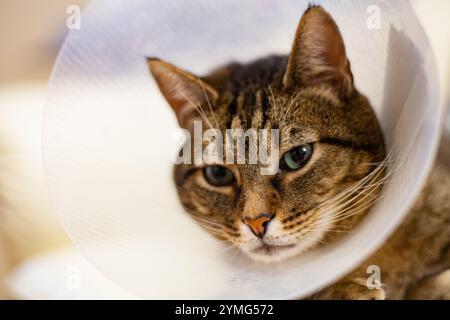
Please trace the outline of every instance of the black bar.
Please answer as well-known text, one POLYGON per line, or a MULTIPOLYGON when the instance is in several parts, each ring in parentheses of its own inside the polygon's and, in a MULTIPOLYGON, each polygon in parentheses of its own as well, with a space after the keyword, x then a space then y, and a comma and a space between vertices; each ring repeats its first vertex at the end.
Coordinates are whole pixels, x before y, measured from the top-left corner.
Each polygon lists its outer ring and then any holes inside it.
POLYGON ((90 318, 97 314, 103 316, 107 314, 114 315, 114 319, 243 319, 307 319, 311 317, 315 318, 330 315, 361 319, 378 317, 376 318, 383 319, 396 313, 404 317, 409 314, 414 314, 414 317, 435 315, 442 311, 444 316, 450 309, 450 302, 446 301, 313 301, 309 300, 305 301, 194 301, 190 300, 182 301, 159 301, 0 301, 0 318, 9 319, 6 315, 9 310, 15 316, 28 312, 34 316, 41 315, 54 316, 61 320, 67 316, 85 318, 90 318))

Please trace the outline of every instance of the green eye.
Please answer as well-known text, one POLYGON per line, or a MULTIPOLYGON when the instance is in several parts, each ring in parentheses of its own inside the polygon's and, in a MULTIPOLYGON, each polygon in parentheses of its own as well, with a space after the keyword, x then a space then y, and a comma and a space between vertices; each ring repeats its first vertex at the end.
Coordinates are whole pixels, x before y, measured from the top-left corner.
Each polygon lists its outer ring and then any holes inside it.
POLYGON ((228 169, 222 166, 208 166, 203 169, 203 173, 206 180, 206 181, 212 185, 217 186, 223 186, 228 185, 234 181, 234 176, 232 172, 228 169))
POLYGON ((295 148, 289 151, 283 156, 282 163, 282 169, 293 170, 291 171, 297 170, 304 166, 310 158, 312 154, 313 148, 311 144, 306 144, 295 148))

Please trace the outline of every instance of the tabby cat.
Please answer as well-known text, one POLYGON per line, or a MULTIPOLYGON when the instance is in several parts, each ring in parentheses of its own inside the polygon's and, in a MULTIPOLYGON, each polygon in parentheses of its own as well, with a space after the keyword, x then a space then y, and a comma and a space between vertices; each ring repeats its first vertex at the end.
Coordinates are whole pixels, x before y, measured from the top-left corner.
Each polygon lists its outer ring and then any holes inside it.
MULTIPOLYGON (((194 120, 203 121, 203 129, 213 126, 223 132, 227 129, 278 129, 280 136, 278 173, 270 176, 260 175, 260 164, 180 164, 175 166, 174 177, 179 196, 186 211, 214 236, 233 244, 254 260, 264 262, 276 262, 299 254, 322 243, 332 243, 354 228, 374 203, 385 178, 385 164, 386 154, 382 132, 369 102, 354 86, 353 77, 340 31, 331 16, 321 6, 310 6, 301 18, 289 56, 269 56, 245 65, 234 63, 218 69, 207 76, 200 78, 158 59, 149 58, 149 68, 161 91, 175 113, 182 128, 193 131, 194 120)), ((352 273, 334 285, 319 292, 313 297, 323 299, 390 299, 430 297, 450 297, 450 281, 446 271, 450 266, 450 216, 449 193, 450 177, 446 171, 438 165, 432 179, 437 183, 431 184, 402 226, 380 250, 352 273), (372 264, 380 266, 383 274, 383 289, 371 290, 366 287, 366 267, 372 264), (441 204, 433 208, 427 205, 429 199, 441 204)))

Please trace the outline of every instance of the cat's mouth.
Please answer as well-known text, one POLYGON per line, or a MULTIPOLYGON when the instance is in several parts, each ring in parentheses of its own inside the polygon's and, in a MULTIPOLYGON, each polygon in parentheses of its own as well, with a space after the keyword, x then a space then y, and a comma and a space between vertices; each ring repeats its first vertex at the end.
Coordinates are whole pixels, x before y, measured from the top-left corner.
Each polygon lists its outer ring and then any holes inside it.
POLYGON ((262 245, 252 250, 253 253, 262 254, 267 254, 271 255, 279 252, 285 250, 294 248, 296 246, 295 244, 283 245, 271 245, 264 243, 262 245))
POLYGON ((275 262, 279 262, 284 260, 297 254, 299 247, 295 244, 277 245, 269 244, 262 242, 259 245, 251 249, 244 250, 252 259, 256 261, 268 263, 275 262))

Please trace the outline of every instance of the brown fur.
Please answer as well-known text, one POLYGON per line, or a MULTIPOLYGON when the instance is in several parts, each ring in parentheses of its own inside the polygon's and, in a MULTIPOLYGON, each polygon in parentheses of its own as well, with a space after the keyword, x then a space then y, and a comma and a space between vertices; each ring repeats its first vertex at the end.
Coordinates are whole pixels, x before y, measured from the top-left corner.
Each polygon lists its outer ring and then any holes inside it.
MULTIPOLYGON (((280 170, 275 176, 262 176, 257 165, 243 164, 225 165, 234 175, 235 179, 230 185, 218 187, 207 183, 202 170, 205 165, 175 165, 174 176, 180 199, 185 209, 216 237, 231 242, 255 259, 268 262, 286 258, 279 246, 286 245, 301 248, 297 253, 324 242, 331 243, 353 229, 370 208, 381 188, 366 186, 383 179, 383 166, 373 166, 385 158, 384 142, 376 117, 367 99, 355 89, 349 63, 342 38, 332 18, 321 7, 310 7, 302 18, 289 56, 274 56, 261 59, 247 65, 233 64, 224 67, 203 78, 199 78, 158 59, 149 59, 150 69, 163 94, 175 112, 182 127, 192 131, 193 120, 203 120, 203 128, 216 127, 224 133, 227 128, 280 129, 280 156, 299 145, 312 144, 314 149, 312 157, 306 165, 297 171, 280 170), (258 219, 260 213, 269 213, 280 227, 277 234, 267 234, 260 240, 251 236, 245 223, 247 219, 258 219), (323 226, 329 210, 323 209, 323 204, 331 199, 349 213, 323 226), (347 190, 351 190, 347 201, 336 201, 337 197, 347 190), (364 178, 369 179, 358 189, 349 189, 364 178), (247 247, 256 243, 264 245, 253 250, 247 247)), ((418 280, 445 270, 445 264, 430 267, 434 262, 446 260, 445 242, 449 239, 448 217, 439 211, 433 219, 434 209, 426 206, 432 196, 437 203, 448 196, 438 184, 432 184, 405 223, 406 229, 401 228, 383 248, 366 262, 380 266, 385 275, 386 290, 369 290, 361 283, 361 277, 367 277, 365 270, 358 270, 334 286, 317 294, 317 298, 400 298, 414 292, 412 287, 418 280), (423 253, 413 252, 416 247, 423 247, 423 253)), ((433 177, 443 185, 450 185, 438 166, 433 177)))
MULTIPOLYGON (((381 248, 358 268, 338 283, 315 296, 320 299, 377 299, 385 297, 389 299, 450 299, 450 176, 449 167, 450 151, 442 148, 434 168, 425 187, 415 205, 400 227, 381 248), (367 278, 366 268, 371 265, 379 265, 381 272, 381 279, 383 286, 381 290, 369 290, 364 283, 360 283, 358 279, 367 278)), ((450 141, 445 141, 442 146, 450 145, 450 141)))

